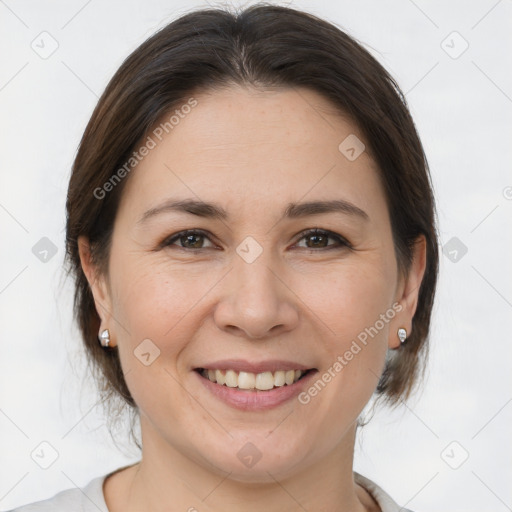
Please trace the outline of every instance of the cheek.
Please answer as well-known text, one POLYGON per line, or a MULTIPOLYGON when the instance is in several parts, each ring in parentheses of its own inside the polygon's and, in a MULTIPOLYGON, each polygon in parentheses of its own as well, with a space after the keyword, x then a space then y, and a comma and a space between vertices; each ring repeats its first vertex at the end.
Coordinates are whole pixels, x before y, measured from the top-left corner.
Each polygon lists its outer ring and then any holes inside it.
POLYGON ((181 326, 183 320, 209 292, 219 279, 210 272, 197 272, 188 268, 167 265, 163 265, 148 258, 146 262, 134 259, 125 261, 116 274, 117 292, 114 304, 114 313, 119 321, 126 327, 124 335, 128 332, 131 343, 140 343, 140 339, 149 338, 159 340, 181 339, 177 336, 173 335, 181 326))
MULTIPOLYGON (((181 363, 187 359, 179 356, 190 346, 194 346, 193 339, 197 332, 201 319, 198 315, 204 314, 203 302, 221 277, 213 272, 200 271, 147 258, 147 262, 135 257, 120 259, 112 274, 112 280, 115 285, 113 312, 116 322, 116 332, 121 363, 129 390, 142 411, 146 410, 158 415, 158 410, 171 411, 175 419, 181 416, 183 410, 183 400, 190 401, 190 396, 184 394, 176 378, 181 379, 189 369, 181 363)), ((185 405, 193 408, 193 401, 185 405)))
POLYGON ((328 338, 335 340, 333 345, 339 345, 342 349, 344 342, 357 338, 358 334, 373 325, 379 319, 381 314, 385 314, 391 310, 396 282, 396 274, 393 268, 393 261, 388 262, 381 258, 361 258, 361 261, 344 262, 315 275, 304 273, 296 276, 291 286, 301 300, 307 307, 304 312, 312 311, 317 318, 321 320, 328 338))
POLYGON ((304 311, 311 311, 311 318, 317 318, 316 323, 322 330, 323 335, 318 338, 322 340, 323 366, 319 379, 326 373, 325 379, 330 382, 323 388, 321 384, 316 386, 325 393, 324 402, 346 412, 352 410, 356 413, 367 401, 377 385, 385 360, 390 322, 396 313, 392 307, 396 275, 393 269, 394 261, 374 260, 369 259, 363 263, 339 265, 335 271, 321 275, 318 279, 298 277, 295 286, 307 307, 304 311))
POLYGON ((186 272, 165 272, 154 263, 148 264, 134 259, 122 262, 112 274, 116 284, 116 291, 113 304, 113 314, 117 320, 116 333, 118 338, 119 354, 127 386, 141 412, 153 420, 178 422, 182 420, 186 410, 195 407, 192 398, 183 391, 176 379, 178 375, 177 366, 180 353, 188 346, 192 333, 190 323, 194 321, 194 307, 212 286, 209 279, 190 279, 186 272))

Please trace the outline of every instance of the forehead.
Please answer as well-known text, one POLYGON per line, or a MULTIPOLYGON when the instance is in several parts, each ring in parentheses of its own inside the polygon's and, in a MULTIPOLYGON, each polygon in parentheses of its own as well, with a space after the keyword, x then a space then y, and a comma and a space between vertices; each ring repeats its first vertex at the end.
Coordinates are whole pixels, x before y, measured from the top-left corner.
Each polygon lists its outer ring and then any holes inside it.
POLYGON ((178 105, 174 111, 163 117, 160 124, 149 133, 152 148, 132 172, 124 190, 122 203, 130 203, 130 211, 134 212, 170 197, 191 196, 224 204, 228 208, 230 204, 238 208, 259 206, 313 198, 331 199, 348 196, 363 209, 384 206, 383 196, 375 166, 367 151, 363 151, 357 159, 349 159, 343 151, 345 141, 365 141, 353 122, 341 113, 326 99, 317 93, 306 89, 286 89, 258 90, 233 87, 193 95, 195 107, 181 109, 178 105))

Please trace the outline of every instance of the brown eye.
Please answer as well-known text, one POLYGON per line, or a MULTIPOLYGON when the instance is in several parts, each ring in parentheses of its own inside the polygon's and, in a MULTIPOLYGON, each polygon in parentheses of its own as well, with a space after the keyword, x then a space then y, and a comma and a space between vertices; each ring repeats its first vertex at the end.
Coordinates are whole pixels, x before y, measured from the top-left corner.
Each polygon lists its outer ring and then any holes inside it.
POLYGON ((310 234, 305 237, 307 240, 308 238, 311 245, 308 245, 308 247, 324 247, 328 245, 329 236, 320 234, 310 234))
MULTIPOLYGON (((199 249, 208 248, 208 246, 205 247, 204 244, 205 240, 209 240, 208 236, 201 231, 195 230, 187 230, 173 235, 165 240, 162 244, 162 247, 176 245, 180 248, 189 249, 199 249)), ((212 248, 214 245, 210 243, 212 248)))
POLYGON ((306 245, 301 247, 308 249, 327 249, 345 247, 350 247, 350 244, 342 237, 332 232, 318 229, 312 229, 301 234, 300 240, 306 240, 306 245), (336 243, 329 243, 329 240, 334 240, 336 243))
POLYGON ((185 247, 194 248, 201 248, 204 241, 203 239, 203 235, 193 234, 187 234, 189 235, 184 235, 179 238, 179 242, 185 247))

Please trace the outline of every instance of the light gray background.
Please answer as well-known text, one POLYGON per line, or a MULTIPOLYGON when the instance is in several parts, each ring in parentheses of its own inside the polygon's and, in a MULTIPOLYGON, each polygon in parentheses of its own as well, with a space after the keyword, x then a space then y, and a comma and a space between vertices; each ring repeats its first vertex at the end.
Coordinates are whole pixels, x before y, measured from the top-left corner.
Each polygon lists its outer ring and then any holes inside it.
MULTIPOLYGON (((418 512, 451 511, 478 512, 512 510, 512 449, 510 439, 512 408, 510 323, 512 310, 511 253, 512 174, 510 169, 512 132, 512 75, 510 71, 512 1, 430 1, 296 1, 288 3, 331 20, 359 39, 396 78, 406 94, 429 160, 438 202, 441 245, 453 240, 441 260, 440 282, 432 329, 432 356, 424 392, 395 412, 380 411, 366 428, 357 444, 355 469, 379 483, 396 501, 418 512), (464 256, 459 244, 468 247, 464 256)), ((2 63, 0 71, 1 143, 0 226, 0 312, 1 332, 0 387, 0 510, 48 497, 65 488, 83 486, 93 478, 139 459, 136 451, 119 451, 109 438, 91 385, 81 381, 86 370, 77 333, 71 322, 71 285, 61 280, 64 249, 65 198, 70 169, 80 137, 101 92, 124 58, 154 31, 182 13, 207 3, 176 1, 60 1, 48 2, 0 0, 0 32, 2 63), (58 252, 44 263, 31 250, 45 236, 55 244, 58 252), (49 442, 59 456, 47 470, 37 465, 51 462, 52 450, 40 442, 49 442), (59 44, 57 50, 45 60, 36 53, 51 50, 52 38, 59 44)))

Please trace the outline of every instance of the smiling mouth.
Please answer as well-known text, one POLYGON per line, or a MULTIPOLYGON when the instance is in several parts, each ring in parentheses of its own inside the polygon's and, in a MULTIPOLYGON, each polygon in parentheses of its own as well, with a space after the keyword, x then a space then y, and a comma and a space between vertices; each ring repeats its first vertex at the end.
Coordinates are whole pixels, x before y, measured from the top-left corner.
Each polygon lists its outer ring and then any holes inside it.
POLYGON ((280 370, 272 372, 269 371, 255 374, 255 373, 241 371, 239 372, 230 369, 226 370, 198 368, 194 370, 204 378, 209 380, 215 384, 244 391, 266 391, 285 386, 290 386, 303 378, 309 373, 316 369, 302 370, 280 370))

